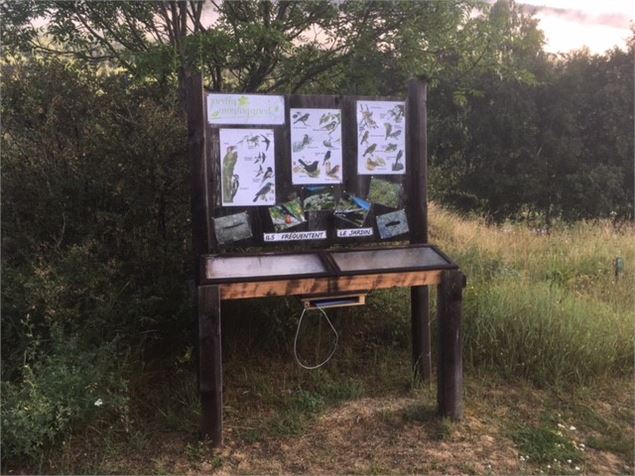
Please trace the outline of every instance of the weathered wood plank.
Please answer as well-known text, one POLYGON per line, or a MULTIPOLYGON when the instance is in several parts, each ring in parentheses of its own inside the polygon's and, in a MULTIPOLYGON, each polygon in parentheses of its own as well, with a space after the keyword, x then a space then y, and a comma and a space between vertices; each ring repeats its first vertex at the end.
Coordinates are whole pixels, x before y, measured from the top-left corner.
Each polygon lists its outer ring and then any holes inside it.
POLYGON ((442 279, 439 287, 438 304, 439 348, 437 397, 438 403, 438 411, 441 416, 457 420, 463 418, 463 361, 461 320, 462 322, 462 291, 465 284, 465 276, 458 270, 442 271, 442 279))
MULTIPOLYGON (((194 261, 196 266, 200 255, 210 251, 213 247, 210 242, 213 238, 210 234, 210 226, 207 197, 206 137, 205 110, 205 98, 201 74, 190 74, 186 79, 185 84, 188 136, 187 145, 190 174, 192 225, 192 236, 194 261)), ((195 272, 196 280, 199 275, 195 272)))
POLYGON ((441 270, 398 273, 370 274, 366 275, 313 278, 237 283, 219 284, 221 300, 240 299, 271 296, 305 295, 354 291, 361 292, 398 287, 423 286, 438 284, 441 280, 441 270))
MULTIPOLYGON (((411 243, 427 243, 427 107, 426 102, 427 86, 424 81, 413 79, 408 83, 407 117, 408 123, 407 131, 408 149, 406 157, 408 178, 406 186, 407 190, 407 204, 411 232, 410 237, 411 243)), ((431 338, 429 314, 429 289, 425 287, 412 287, 411 292, 412 364, 415 374, 430 383, 432 376, 431 347, 431 338)))
POLYGON ((202 436, 210 439, 215 446, 221 446, 223 441, 223 411, 222 388, 222 360, 221 337, 221 307, 220 294, 218 286, 198 286, 199 330, 198 334, 199 356, 199 386, 202 408, 202 436))

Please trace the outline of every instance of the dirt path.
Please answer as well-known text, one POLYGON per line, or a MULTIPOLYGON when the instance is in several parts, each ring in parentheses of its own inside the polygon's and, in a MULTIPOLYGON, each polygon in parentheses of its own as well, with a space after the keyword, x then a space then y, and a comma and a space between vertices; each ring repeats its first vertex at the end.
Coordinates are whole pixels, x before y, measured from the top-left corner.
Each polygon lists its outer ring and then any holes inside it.
MULTIPOLYGON (((319 418, 310 433, 297 438, 287 438, 240 447, 231 445, 222 452, 223 465, 219 474, 248 473, 341 474, 346 473, 374 474, 397 473, 455 474, 462 473, 518 473, 520 469, 518 455, 511 441, 490 431, 484 423, 470 415, 460 426, 446 427, 430 418, 414 399, 402 398, 398 399, 362 399, 342 405, 319 418)), ((211 466, 201 465, 200 471, 211 471, 211 466)))

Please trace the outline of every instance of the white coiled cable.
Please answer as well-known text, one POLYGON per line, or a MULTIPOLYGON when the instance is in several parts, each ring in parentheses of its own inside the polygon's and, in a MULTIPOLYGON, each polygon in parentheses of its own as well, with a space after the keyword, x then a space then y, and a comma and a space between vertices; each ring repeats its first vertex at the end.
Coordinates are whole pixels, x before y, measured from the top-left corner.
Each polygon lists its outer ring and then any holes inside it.
POLYGON ((302 312, 298 322, 294 340, 294 345, 293 349, 294 353, 294 357, 297 363, 303 368, 308 370, 312 370, 317 369, 321 367, 327 363, 332 357, 336 351, 339 338, 339 336, 335 328, 324 310, 320 307, 316 307, 315 309, 320 311, 329 325, 333 332, 335 336, 335 341, 333 347, 331 351, 324 361, 314 366, 307 366, 301 362, 298 356, 297 347, 297 343, 301 325, 303 319, 306 312, 309 308, 305 307, 302 312))

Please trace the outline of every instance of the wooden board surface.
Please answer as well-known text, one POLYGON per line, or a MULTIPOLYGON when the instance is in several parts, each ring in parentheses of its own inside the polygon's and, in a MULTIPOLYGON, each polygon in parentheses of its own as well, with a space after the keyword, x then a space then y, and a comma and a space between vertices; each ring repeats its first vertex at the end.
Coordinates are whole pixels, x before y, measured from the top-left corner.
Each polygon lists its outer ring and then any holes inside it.
POLYGON ((219 284, 221 300, 241 299, 272 296, 302 296, 343 292, 367 292, 378 289, 384 289, 398 287, 424 286, 440 284, 442 270, 419 271, 400 273, 369 274, 365 275, 315 278, 306 278, 286 280, 235 283, 219 284))

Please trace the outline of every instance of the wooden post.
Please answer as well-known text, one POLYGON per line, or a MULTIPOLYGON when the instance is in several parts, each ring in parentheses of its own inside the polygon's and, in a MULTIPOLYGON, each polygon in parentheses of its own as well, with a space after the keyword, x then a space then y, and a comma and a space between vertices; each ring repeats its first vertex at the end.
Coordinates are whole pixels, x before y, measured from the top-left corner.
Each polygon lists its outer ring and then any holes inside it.
MULTIPOLYGON (((426 103, 427 89, 427 82, 417 79, 411 79, 408 85, 407 109, 408 113, 408 155, 407 173, 410 178, 408 185, 408 202, 411 233, 411 243, 427 243, 428 239, 427 232, 427 107, 426 103)), ((415 373, 424 381, 431 382, 431 338, 429 316, 429 289, 425 286, 411 287, 412 362, 415 373)))
POLYGON ((222 361, 221 338, 221 304, 218 286, 199 286, 198 291, 199 331, 198 335, 199 355, 199 385, 202 407, 202 434, 204 438, 209 438, 216 447, 221 446, 223 442, 223 413, 222 390, 222 361))
POLYGON ((209 218, 207 199, 206 135, 205 112, 205 106, 202 76, 198 74, 191 74, 186 77, 185 85, 188 134, 188 139, 187 143, 190 173, 192 226, 192 238, 194 263, 195 283, 199 285, 199 259, 201 255, 210 252, 209 231, 210 227, 208 222, 209 218))
POLYGON ((438 315, 439 337, 438 364, 438 376, 437 397, 439 414, 443 417, 448 417, 455 420, 460 420, 463 416, 463 369, 461 321, 462 317, 462 291, 465 284, 465 275, 458 270, 443 271, 438 294, 438 315))

